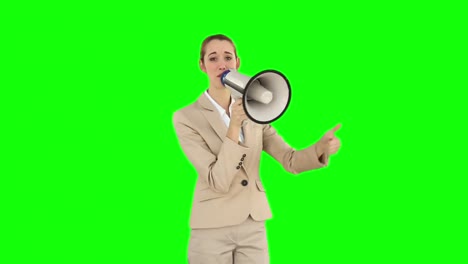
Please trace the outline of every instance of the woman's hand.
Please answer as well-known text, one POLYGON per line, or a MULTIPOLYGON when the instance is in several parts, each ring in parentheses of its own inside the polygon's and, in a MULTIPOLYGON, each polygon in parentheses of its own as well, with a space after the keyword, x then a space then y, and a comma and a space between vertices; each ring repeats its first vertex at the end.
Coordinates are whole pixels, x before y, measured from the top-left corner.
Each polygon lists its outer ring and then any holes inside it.
POLYGON ((243 103, 242 98, 238 98, 234 103, 232 107, 232 111, 230 119, 230 126, 239 127, 239 129, 242 125, 243 120, 247 120, 247 116, 245 112, 243 107, 243 103))
POLYGON ((234 142, 238 142, 241 129, 242 125, 242 122, 247 119, 247 117, 244 111, 241 97, 234 102, 234 103, 231 110, 230 122, 227 134, 227 137, 234 141, 234 142))
POLYGON ((337 126, 325 133, 325 135, 319 140, 317 148, 318 148, 317 152, 321 155, 321 153, 325 153, 330 154, 328 155, 334 154, 338 151, 341 145, 340 140, 336 137, 334 133, 341 127, 341 124, 338 124, 337 126))

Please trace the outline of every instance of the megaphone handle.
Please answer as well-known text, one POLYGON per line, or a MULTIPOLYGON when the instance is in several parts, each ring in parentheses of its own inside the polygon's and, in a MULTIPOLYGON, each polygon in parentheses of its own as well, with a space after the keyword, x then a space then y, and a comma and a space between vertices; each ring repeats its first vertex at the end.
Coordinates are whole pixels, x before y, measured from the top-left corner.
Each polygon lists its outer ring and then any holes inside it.
MULTIPOLYGON (((245 127, 246 123, 247 125, 248 120, 246 119, 247 120, 243 120, 241 124, 241 127, 245 127)), ((243 97, 241 96, 237 97, 234 97, 236 101, 237 100, 243 100, 243 97)))

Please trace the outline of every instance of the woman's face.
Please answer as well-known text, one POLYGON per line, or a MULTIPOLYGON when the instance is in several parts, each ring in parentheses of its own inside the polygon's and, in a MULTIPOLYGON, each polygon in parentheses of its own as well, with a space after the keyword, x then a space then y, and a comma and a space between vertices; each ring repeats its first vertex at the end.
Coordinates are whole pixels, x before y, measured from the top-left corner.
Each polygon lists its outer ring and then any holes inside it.
POLYGON ((203 72, 207 73, 210 82, 210 86, 214 86, 216 88, 223 88, 223 86, 220 79, 221 75, 225 70, 235 68, 233 69, 238 69, 239 65, 239 59, 235 55, 234 49, 233 45, 229 42, 224 40, 216 40, 216 39, 209 42, 205 47, 204 62, 200 60, 200 66, 203 72))

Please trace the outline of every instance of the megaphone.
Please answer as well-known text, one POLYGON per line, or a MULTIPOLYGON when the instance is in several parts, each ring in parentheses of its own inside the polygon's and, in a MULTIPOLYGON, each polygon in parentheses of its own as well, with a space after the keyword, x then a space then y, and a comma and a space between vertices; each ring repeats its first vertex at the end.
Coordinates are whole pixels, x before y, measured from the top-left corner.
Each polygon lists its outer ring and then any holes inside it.
POLYGON ((265 70, 258 73, 251 77, 244 75, 233 69, 227 69, 221 76, 221 81, 223 85, 231 90, 232 94, 236 97, 242 97, 244 110, 247 116, 253 121, 260 124, 267 124, 276 120, 282 116, 289 105, 291 97, 291 91, 288 79, 281 73, 275 70, 265 70))

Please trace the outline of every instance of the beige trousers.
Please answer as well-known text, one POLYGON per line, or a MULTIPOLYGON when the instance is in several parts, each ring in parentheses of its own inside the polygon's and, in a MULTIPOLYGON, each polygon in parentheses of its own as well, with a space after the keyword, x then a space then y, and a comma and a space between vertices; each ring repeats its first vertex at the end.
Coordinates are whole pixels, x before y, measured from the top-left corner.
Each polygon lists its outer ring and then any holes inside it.
POLYGON ((219 228, 201 229, 192 229, 189 244, 189 250, 188 254, 189 264, 265 264, 269 264, 269 256, 265 225, 264 221, 259 222, 255 221, 249 216, 246 221, 239 225, 219 228))

